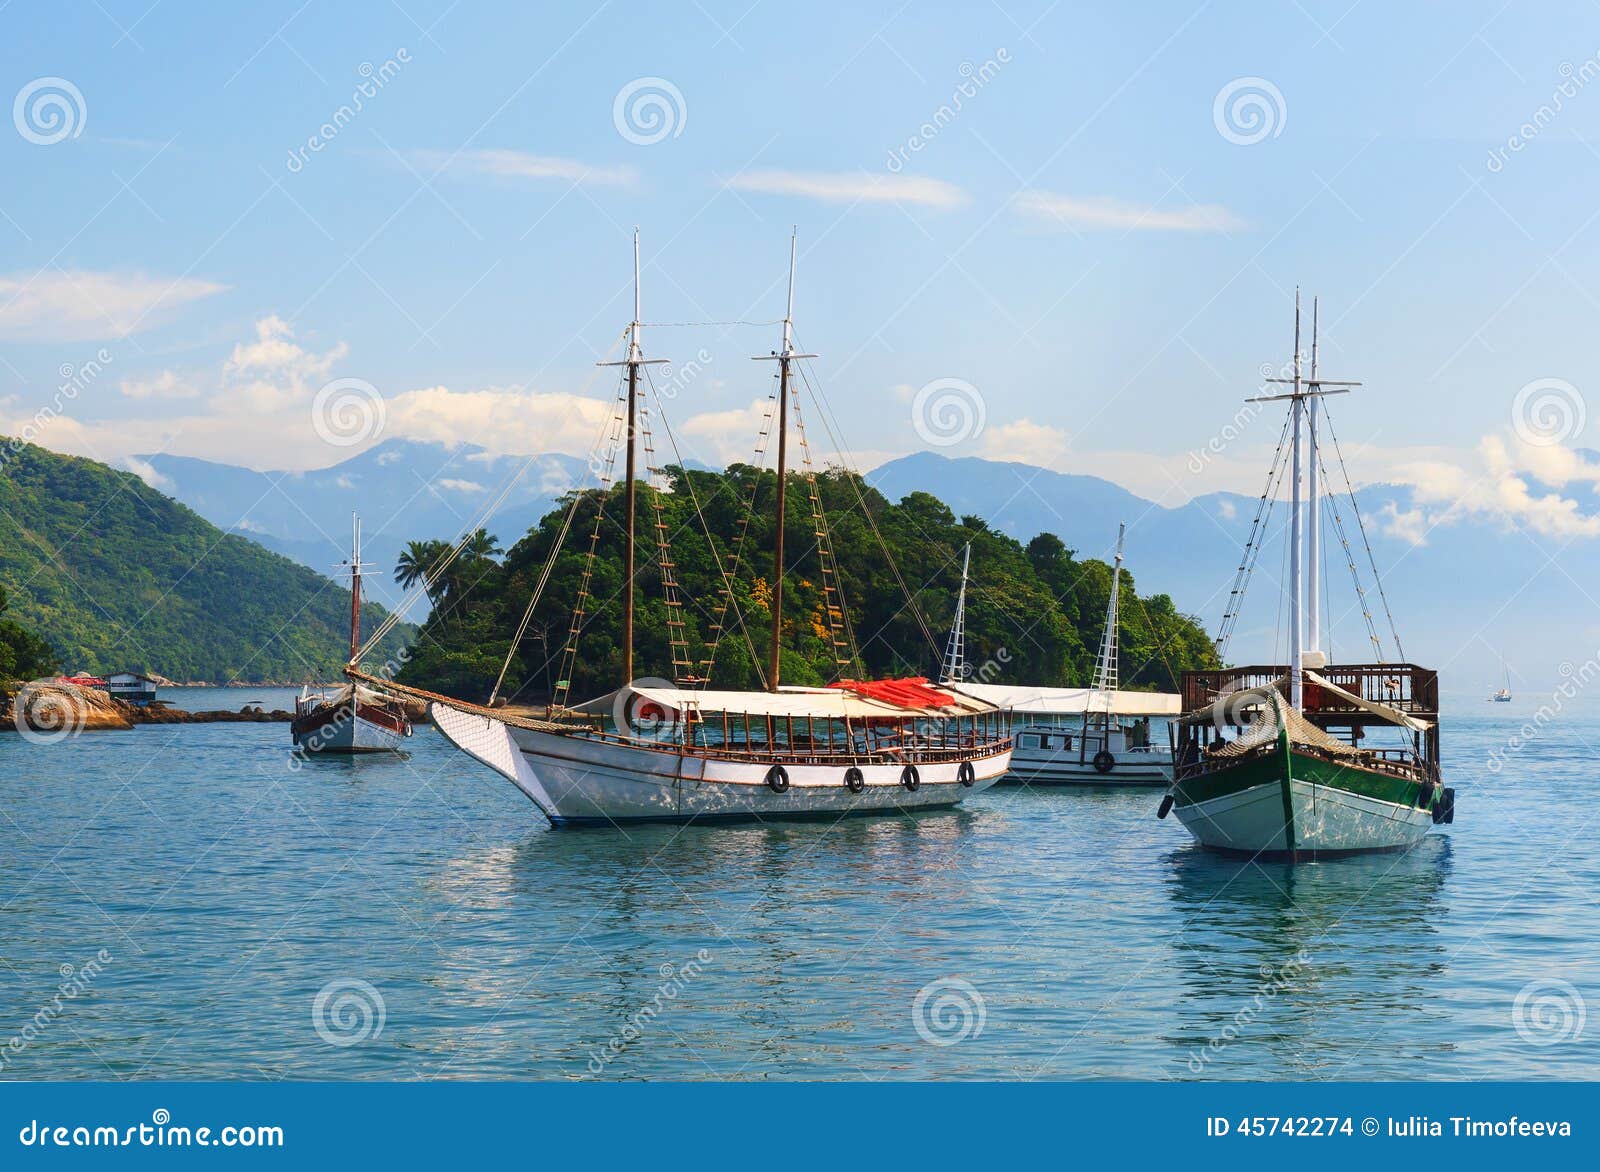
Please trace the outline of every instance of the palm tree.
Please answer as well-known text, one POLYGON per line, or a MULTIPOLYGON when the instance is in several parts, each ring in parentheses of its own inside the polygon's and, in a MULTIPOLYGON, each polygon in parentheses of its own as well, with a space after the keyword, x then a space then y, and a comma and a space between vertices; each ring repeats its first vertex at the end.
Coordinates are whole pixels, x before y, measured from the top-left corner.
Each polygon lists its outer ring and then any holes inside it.
POLYGON ((446 583, 442 574, 429 581, 430 576, 438 574, 439 568, 452 547, 449 543, 440 540, 414 541, 409 542, 400 555, 395 568, 395 579, 404 589, 409 590, 418 582, 424 582, 431 605, 437 606, 445 591, 446 583))

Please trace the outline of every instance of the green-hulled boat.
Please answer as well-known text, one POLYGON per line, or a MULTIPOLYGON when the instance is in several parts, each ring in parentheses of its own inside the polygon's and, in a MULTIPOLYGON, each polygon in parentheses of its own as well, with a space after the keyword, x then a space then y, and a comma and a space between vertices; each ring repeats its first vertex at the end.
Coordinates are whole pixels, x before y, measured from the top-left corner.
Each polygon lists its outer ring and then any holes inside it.
MULTIPOLYGON (((1290 385, 1290 392, 1253 401, 1288 401, 1290 413, 1218 635, 1218 656, 1222 662, 1279 484, 1289 480, 1289 664, 1183 673, 1182 716, 1173 726, 1174 779, 1157 816, 1173 812, 1203 847, 1253 857, 1297 861, 1407 848, 1424 837, 1435 823, 1453 821, 1454 792, 1440 783, 1437 673, 1404 661, 1331 666, 1319 648, 1321 624, 1315 570, 1320 561, 1321 496, 1317 475, 1325 470, 1318 442, 1318 416, 1324 395, 1343 393, 1358 383, 1323 381, 1318 376, 1314 323, 1310 378, 1301 378, 1299 298, 1296 294, 1293 376, 1266 380, 1290 385), (1302 526, 1302 436, 1308 445, 1309 524, 1302 526), (1302 585, 1302 560, 1314 568, 1311 588, 1302 585)), ((1356 587, 1372 644, 1381 660, 1383 649, 1358 576, 1356 587)), ((1347 554, 1350 549, 1338 510, 1330 510, 1347 554)), ((1405 659, 1390 618, 1397 660, 1405 659)))

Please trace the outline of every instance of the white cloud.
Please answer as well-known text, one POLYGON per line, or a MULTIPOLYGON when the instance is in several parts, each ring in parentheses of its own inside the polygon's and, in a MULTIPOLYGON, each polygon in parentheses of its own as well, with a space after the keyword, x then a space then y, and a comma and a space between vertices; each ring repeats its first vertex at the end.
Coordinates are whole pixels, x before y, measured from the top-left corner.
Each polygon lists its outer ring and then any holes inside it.
POLYGON ((270 315, 255 322, 255 339, 236 345, 223 367, 223 387, 211 402, 219 409, 257 414, 281 409, 308 400, 328 378, 335 364, 347 356, 348 348, 342 341, 321 355, 308 350, 293 340, 293 328, 277 315, 270 315))
POLYGON ((759 170, 740 173, 728 181, 728 186, 743 191, 796 196, 829 203, 884 202, 921 205, 941 209, 954 208, 967 202, 966 192, 954 185, 940 180, 906 175, 866 172, 801 172, 777 170, 759 170))
POLYGON ((1398 478, 1413 487, 1416 506, 1404 514, 1393 508, 1387 522, 1389 530, 1420 545, 1432 528, 1472 520, 1486 520, 1524 527, 1546 537, 1567 540, 1600 536, 1600 515, 1585 514, 1581 503, 1559 491, 1572 484, 1600 483, 1600 472, 1574 451, 1555 445, 1546 448, 1491 434, 1482 440, 1473 459, 1422 461, 1401 466, 1398 478))
POLYGON ((1017 198, 1017 207, 1022 213, 1042 222, 1058 224, 1077 229, 1118 229, 1129 231, 1225 232, 1245 227, 1244 221, 1222 205, 1192 205, 1177 209, 1166 209, 1105 197, 1077 197, 1041 191, 1027 191, 1017 198))
POLYGON ((486 487, 479 483, 469 480, 450 478, 442 478, 434 482, 439 487, 458 492, 469 493, 480 493, 486 491, 486 487))
POLYGON ((158 325, 181 306, 220 293, 226 286, 190 278, 169 279, 128 273, 50 270, 0 277, 0 338, 34 342, 74 342, 126 336, 158 325))
POLYGON ((163 475, 148 462, 129 455, 123 461, 125 467, 136 475, 150 488, 164 492, 169 492, 175 487, 170 478, 163 475))
POLYGON ((1026 418, 1011 423, 988 426, 980 437, 979 455, 988 459, 1025 463, 1047 468, 1060 468, 1065 462, 1070 443, 1067 433, 1062 429, 1049 425, 1037 424, 1026 418))
POLYGON ((118 387, 119 392, 126 397, 139 400, 164 400, 194 398, 199 396, 200 390, 173 371, 166 370, 148 378, 123 380, 118 387))
POLYGON ((423 150, 410 152, 409 159, 420 168, 436 172, 440 170, 502 178, 562 181, 579 184, 616 187, 631 187, 637 185, 638 175, 634 168, 627 166, 600 167, 572 159, 535 155, 520 151, 501 149, 464 150, 453 155, 447 152, 423 150))
POLYGON ((518 387, 463 391, 437 386, 403 393, 388 400, 385 436, 451 444, 469 442, 481 445, 493 454, 522 454, 552 451, 586 454, 595 442, 602 422, 611 416, 611 404, 563 392, 538 392, 518 387))

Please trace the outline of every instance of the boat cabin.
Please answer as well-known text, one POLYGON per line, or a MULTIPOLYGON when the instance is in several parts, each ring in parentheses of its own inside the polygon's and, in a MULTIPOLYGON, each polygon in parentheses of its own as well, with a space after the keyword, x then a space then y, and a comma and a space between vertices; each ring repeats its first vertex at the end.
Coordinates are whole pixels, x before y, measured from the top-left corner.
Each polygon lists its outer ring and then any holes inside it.
POLYGON ((1302 709, 1272 703, 1269 691, 1287 698, 1289 668, 1282 665, 1259 665, 1182 673, 1180 688, 1184 715, 1172 726, 1177 780, 1207 771, 1216 757, 1239 757, 1276 752, 1284 725, 1295 751, 1402 777, 1439 780, 1438 680, 1436 671, 1408 663, 1388 664, 1331 665, 1303 671, 1302 709))

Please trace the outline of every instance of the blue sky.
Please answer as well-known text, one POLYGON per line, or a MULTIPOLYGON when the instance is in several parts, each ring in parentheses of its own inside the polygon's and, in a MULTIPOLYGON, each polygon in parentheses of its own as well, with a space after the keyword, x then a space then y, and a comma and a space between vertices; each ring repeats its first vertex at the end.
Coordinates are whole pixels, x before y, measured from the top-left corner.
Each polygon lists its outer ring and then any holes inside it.
MULTIPOLYGON (((352 453, 316 428, 317 392, 331 380, 360 380, 384 399, 382 438, 462 439, 508 450, 583 449, 609 391, 592 369, 630 316, 629 233, 642 228, 647 321, 705 323, 779 318, 790 225, 801 239, 796 328, 851 445, 864 462, 929 446, 914 419, 919 388, 951 379, 982 406, 983 428, 942 451, 1014 458, 1103 475, 1163 500, 1258 484, 1277 420, 1248 424, 1199 475, 1186 468, 1287 350, 1294 285, 1323 296, 1324 372, 1368 384, 1337 409, 1362 476, 1423 484, 1436 513, 1509 509, 1558 533, 1586 531, 1593 519, 1551 503, 1587 476, 1565 453, 1593 442, 1583 397, 1594 381, 1590 340, 1600 306, 1600 19, 1592 5, 1140 5, 1005 4, 532 6, 431 3, 215 5, 11 2, 0 14, 4 96, 63 92, 67 134, 23 102, 0 141, 0 427, 111 460, 160 449, 264 467, 324 467, 352 453), (1555 379, 1559 442, 1519 443, 1514 410, 1520 387, 1555 379), (616 111, 631 91, 664 98, 664 138, 616 111), (1227 93, 1260 94, 1265 123, 1237 125, 1216 104, 1227 93), (309 145, 368 75, 369 97, 313 151, 309 145), (100 367, 62 402, 60 368, 100 367)), ((746 451, 769 369, 745 361, 777 344, 773 325, 652 328, 650 353, 698 363, 670 408, 690 448, 711 461, 746 451)))

